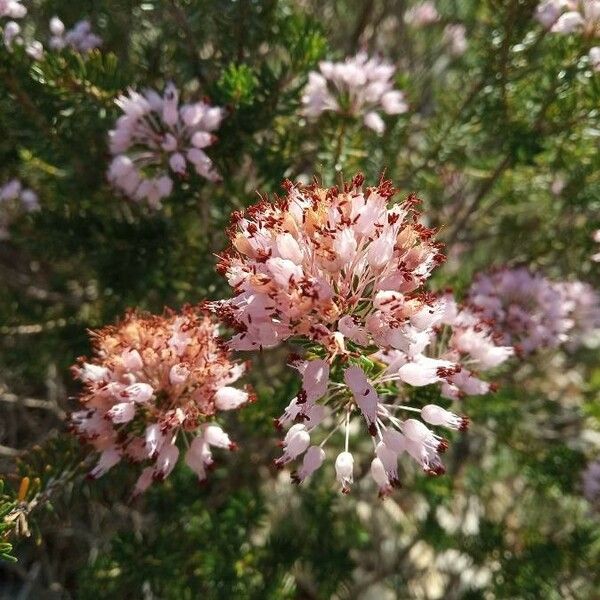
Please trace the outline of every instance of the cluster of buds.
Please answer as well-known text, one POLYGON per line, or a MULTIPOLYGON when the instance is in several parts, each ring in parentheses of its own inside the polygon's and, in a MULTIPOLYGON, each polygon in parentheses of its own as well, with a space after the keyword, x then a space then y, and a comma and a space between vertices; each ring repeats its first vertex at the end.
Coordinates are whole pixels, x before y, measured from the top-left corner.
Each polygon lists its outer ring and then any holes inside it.
POLYGON ((251 400, 251 392, 230 386, 245 372, 245 365, 233 363, 218 335, 218 328, 210 316, 187 307, 178 314, 168 312, 163 316, 144 315, 131 312, 118 324, 92 333, 94 356, 90 363, 83 359, 72 370, 85 387, 79 399, 82 408, 71 415, 71 425, 74 432, 101 453, 99 461, 89 475, 95 479, 124 459, 134 462, 151 462, 143 470, 135 486, 134 495, 141 493, 155 480, 162 480, 170 474, 179 457, 178 441, 186 447, 185 461, 202 482, 213 462, 211 448, 235 449, 234 445, 223 429, 213 421, 216 413, 239 408, 251 400))
POLYGON ((49 42, 49 47, 56 50, 60 50, 67 47, 77 52, 84 53, 92 50, 101 46, 102 42, 102 38, 92 32, 91 25, 88 20, 81 20, 76 23, 72 29, 66 31, 64 23, 56 16, 50 20, 49 28, 52 35, 49 42))
POLYGON ((173 186, 172 174, 182 177, 190 175, 190 164, 197 174, 213 182, 220 181, 220 176, 204 150, 216 141, 214 131, 218 129, 225 114, 225 109, 209 105, 205 101, 180 105, 179 92, 173 84, 169 82, 162 96, 153 90, 148 90, 141 94, 129 89, 128 95, 120 95, 116 102, 124 113, 117 121, 115 129, 109 132, 110 150, 114 157, 108 171, 108 179, 117 188, 131 198, 140 201, 145 199, 152 208, 159 208, 163 199, 171 194, 173 186))
POLYGON ((279 467, 303 455, 303 463, 293 476, 298 483, 321 466, 325 456, 324 445, 338 430, 345 430, 345 448, 335 462, 337 478, 346 492, 353 479, 353 457, 348 448, 351 422, 358 415, 374 440, 375 452, 371 470, 383 496, 399 483, 398 456, 405 451, 429 474, 440 474, 445 470, 438 454, 447 448, 447 442, 423 423, 457 429, 466 429, 467 420, 435 404, 419 408, 407 405, 406 387, 443 383, 447 397, 487 392, 490 387, 459 363, 465 357, 482 367, 496 366, 511 354, 511 349, 493 350, 495 338, 445 297, 427 293, 422 289, 433 268, 445 259, 434 239, 435 231, 421 224, 415 195, 396 205, 389 201, 396 192, 389 181, 382 180, 377 187, 363 188, 363 176, 357 175, 345 189, 295 186, 286 182, 287 195, 272 203, 265 200, 234 216, 229 233, 232 247, 222 256, 219 267, 236 293, 235 297, 211 306, 238 331, 229 344, 232 349, 251 350, 272 347, 289 338, 306 346, 309 360, 295 359, 291 363, 302 375, 302 388, 277 421, 278 427, 290 426, 283 441, 283 454, 276 462, 279 467), (329 427, 329 432, 318 445, 311 444, 318 425, 329 427), (417 412, 422 419, 400 419, 396 411, 417 412), (433 343, 442 331, 451 344, 433 343))
POLYGON ((37 194, 33 190, 24 187, 19 179, 13 179, 0 187, 0 239, 5 239, 9 237, 8 228, 15 217, 24 212, 33 212, 39 210, 39 202, 37 194))
POLYGON ((567 341, 574 342, 583 338, 583 334, 599 327, 599 296, 589 285, 578 282, 553 282, 539 274, 530 272, 527 268, 520 267, 513 269, 503 268, 488 274, 478 274, 470 289, 469 301, 474 310, 492 323, 497 334, 503 342, 514 346, 523 353, 527 354, 542 348, 554 348, 567 341))
POLYGON ((385 124, 378 111, 380 110, 389 115, 401 114, 408 110, 403 93, 393 89, 394 66, 378 58, 369 58, 363 51, 355 56, 348 58, 343 62, 322 61, 319 65, 319 71, 309 72, 309 79, 302 96, 303 112, 308 118, 317 118, 326 111, 333 111, 354 118, 362 118, 365 126, 378 133, 385 131, 385 124))

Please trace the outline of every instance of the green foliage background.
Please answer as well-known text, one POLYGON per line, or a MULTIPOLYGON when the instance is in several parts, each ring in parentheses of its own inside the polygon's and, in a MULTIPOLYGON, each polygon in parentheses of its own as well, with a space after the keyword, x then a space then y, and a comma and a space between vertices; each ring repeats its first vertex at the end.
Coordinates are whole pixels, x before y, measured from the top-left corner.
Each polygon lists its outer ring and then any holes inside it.
POLYGON ((80 2, 29 1, 25 28, 46 40, 49 18, 57 13, 68 26, 86 16, 104 39, 103 49, 81 56, 68 50, 48 53, 35 63, 21 49, 0 51, 0 184, 16 175, 39 193, 42 209, 13 223, 10 239, 0 242, 0 427, 4 489, 0 491, 0 516, 13 515, 0 529, 0 554, 18 557, 18 563, 0 564, 0 598, 318 599, 333 598, 592 598, 599 595, 600 532, 597 515, 581 497, 581 471, 598 446, 600 375, 597 350, 583 349, 574 354, 543 353, 501 375, 502 390, 492 397, 467 399, 465 409, 475 423, 471 432, 454 443, 447 477, 431 480, 407 469, 404 488, 382 504, 366 477, 349 498, 337 495, 328 468, 299 490, 268 467, 276 452, 271 422, 298 387, 283 367, 284 350, 257 356, 252 377, 260 399, 228 424, 243 450, 224 458, 206 486, 200 489, 184 467, 132 506, 126 502, 135 475, 122 466, 91 485, 81 477, 91 458, 65 435, 62 417, 75 406, 68 368, 77 356, 90 352, 86 330, 115 321, 128 306, 155 311, 228 294, 222 279, 214 274, 215 254, 224 247, 224 228, 232 211, 256 202, 256 192, 277 193, 284 178, 317 178, 330 186, 360 170, 374 183, 383 170, 406 193, 417 191, 432 225, 441 226, 450 261, 435 275, 434 286, 464 290, 475 272, 502 264, 527 264, 557 278, 581 278, 599 287, 589 256, 597 251, 591 235, 600 225, 600 77, 591 71, 586 55, 594 40, 547 34, 533 19, 535 0, 439 0, 440 22, 421 29, 406 26, 402 16, 412 3, 401 0, 108 0, 80 2), (210 153, 224 179, 219 186, 195 177, 179 182, 163 211, 154 212, 121 198, 106 184, 107 133, 120 113, 113 99, 127 87, 160 89, 173 80, 188 98, 206 96, 231 110, 210 153), (362 47, 397 63, 397 87, 407 92, 409 114, 386 118, 386 132, 380 137, 355 122, 328 114, 315 124, 298 117, 301 93, 309 72, 324 57, 340 59, 362 47), (445 24, 465 24, 470 48, 463 57, 450 58, 442 34, 445 24), (18 496, 23 476, 31 481, 26 494, 18 496), (553 181, 564 183, 560 193, 552 193, 553 181))

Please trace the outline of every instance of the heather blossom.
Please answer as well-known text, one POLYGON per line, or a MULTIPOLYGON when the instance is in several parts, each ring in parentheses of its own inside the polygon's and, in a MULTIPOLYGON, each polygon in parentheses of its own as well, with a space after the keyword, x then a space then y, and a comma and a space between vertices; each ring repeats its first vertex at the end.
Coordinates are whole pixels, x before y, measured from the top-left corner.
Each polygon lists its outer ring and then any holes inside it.
POLYGON ((494 329, 504 343, 513 345, 526 354, 541 348, 553 348, 569 340, 575 341, 582 337, 581 330, 588 330, 597 319, 598 296, 590 287, 579 282, 552 282, 541 275, 530 272, 526 267, 512 269, 504 268, 488 274, 480 274, 472 284, 469 294, 469 301, 474 310, 493 323, 494 329))
POLYGON ((245 365, 232 362, 226 349, 218 337, 218 327, 209 316, 187 307, 178 314, 167 312, 162 317, 129 312, 119 324, 92 332, 94 356, 91 360, 81 359, 73 369, 74 375, 85 385, 79 400, 83 407, 71 415, 71 428, 82 440, 91 444, 101 456, 89 475, 94 478, 100 477, 123 459, 146 465, 135 486, 134 495, 141 493, 155 480, 161 480, 168 476, 178 461, 181 445, 185 448, 185 462, 203 482, 213 462, 211 448, 234 449, 235 445, 214 419, 220 411, 235 410, 251 400, 249 390, 231 386, 244 374, 245 365))
POLYGON ((10 19, 23 18, 27 13, 27 8, 23 5, 21 0, 0 0, 0 18, 5 17, 12 18, 10 19))
POLYGON ((145 199, 151 208, 160 208, 162 200, 171 194, 173 186, 173 177, 188 177, 192 168, 199 175, 213 182, 219 181, 220 177, 205 150, 217 140, 214 133, 219 127, 226 111, 203 101, 180 105, 179 91, 173 84, 168 83, 162 96, 152 90, 147 90, 142 94, 130 89, 126 95, 119 96, 116 103, 124 113, 118 120, 115 129, 109 132, 110 150, 114 157, 108 170, 108 179, 117 188, 134 200, 141 201, 145 199))
POLYGON ((349 491, 354 475, 354 458, 349 448, 351 424, 357 416, 373 438, 375 452, 370 471, 383 496, 399 483, 398 457, 406 452, 425 472, 436 475, 445 471, 440 458, 448 443, 428 425, 464 430, 469 420, 433 403, 422 408, 408 405, 406 387, 441 383, 448 386, 446 395, 453 399, 468 393, 486 393, 490 387, 460 363, 464 360, 474 369, 498 365, 513 352, 507 348, 494 355, 495 341, 488 331, 477 330, 476 319, 459 318, 460 309, 446 297, 429 294, 422 288, 433 268, 444 260, 440 244, 434 241, 435 231, 421 224, 415 195, 393 205, 390 200, 396 192, 389 181, 382 180, 377 187, 363 188, 363 177, 358 175, 342 189, 285 184, 286 196, 272 203, 265 200, 234 216, 229 234, 232 246, 222 255, 219 267, 236 293, 234 298, 210 305, 239 332, 228 342, 231 349, 244 350, 271 348, 290 338, 306 348, 306 357, 293 356, 289 364, 301 374, 302 386, 275 424, 280 428, 289 427, 282 442, 283 454, 275 461, 279 467, 298 459, 302 463, 292 476, 298 484, 320 467, 325 458, 324 444, 338 431, 344 432, 345 445, 335 462, 336 476, 344 492, 349 491), (330 431, 320 442, 315 441, 323 427, 330 431), (402 411, 422 418, 401 419, 402 411), (452 347, 440 339, 453 339, 452 347))
POLYGON ((318 72, 309 72, 309 79, 302 96, 303 112, 308 118, 317 118, 324 112, 331 111, 356 118, 362 118, 364 125, 378 133, 385 131, 385 124, 378 111, 391 115, 405 113, 408 109, 402 92, 393 88, 394 66, 378 58, 369 58, 365 52, 359 52, 356 56, 347 58, 344 62, 321 61, 318 72))
POLYGON ((437 22, 440 17, 434 2, 430 0, 417 4, 407 10, 404 17, 407 24, 417 27, 423 27, 437 22))
POLYGON ((543 0, 536 8, 534 15, 536 19, 545 28, 550 29, 554 25, 561 15, 563 11, 569 8, 573 3, 569 0, 543 0))
POLYGON ((563 34, 580 33, 587 37, 598 37, 600 33, 600 0, 545 0, 536 7, 535 18, 545 27, 554 33, 563 34))
POLYGON ((84 53, 92 50, 101 46, 102 42, 102 38, 92 32, 91 23, 87 20, 81 20, 76 23, 72 29, 66 31, 64 23, 55 15, 50 21, 49 27, 52 35, 49 42, 50 48, 57 50, 67 47, 77 52, 84 53))
POLYGON ((6 239, 9 235, 8 228, 13 220, 20 214, 34 212, 40 208, 37 194, 32 190, 23 186, 22 182, 17 179, 13 179, 0 187, 0 239, 6 239))

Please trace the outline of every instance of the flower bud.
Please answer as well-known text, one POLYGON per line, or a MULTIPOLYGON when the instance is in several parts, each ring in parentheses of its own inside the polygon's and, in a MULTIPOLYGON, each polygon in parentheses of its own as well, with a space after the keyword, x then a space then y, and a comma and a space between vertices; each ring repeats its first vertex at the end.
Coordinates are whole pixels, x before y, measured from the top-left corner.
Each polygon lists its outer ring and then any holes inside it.
POLYGON ((233 450, 236 446, 230 439, 227 433, 222 428, 217 425, 211 424, 204 429, 204 437, 207 443, 212 446, 227 449, 233 450))
POLYGON ((214 398, 216 407, 220 410, 231 410, 236 409, 248 402, 249 394, 244 391, 233 387, 225 386, 216 391, 214 398))
POLYGON ((353 482, 353 468, 354 462, 352 454, 350 452, 344 451, 339 454, 336 459, 335 464, 336 477, 342 486, 342 492, 346 494, 350 491, 350 486, 353 482))

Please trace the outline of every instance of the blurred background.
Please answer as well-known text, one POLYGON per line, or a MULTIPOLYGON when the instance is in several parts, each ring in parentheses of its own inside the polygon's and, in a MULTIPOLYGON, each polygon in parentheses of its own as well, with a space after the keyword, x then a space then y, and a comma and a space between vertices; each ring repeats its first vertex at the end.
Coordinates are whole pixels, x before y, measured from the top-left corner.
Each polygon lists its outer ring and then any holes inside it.
POLYGON ((301 487, 289 485, 289 474, 269 467, 278 450, 272 423, 299 385, 285 364, 286 348, 255 355, 250 378, 259 400, 226 422, 241 451, 222 457, 206 486, 198 486, 192 473, 181 467, 133 504, 128 499, 136 474, 122 464, 96 482, 84 476, 94 458, 65 430, 64 417, 76 407, 77 386, 68 370, 78 356, 90 353, 87 330, 113 323, 131 306, 154 312, 229 295, 227 281, 215 274, 216 254, 226 246, 225 229, 232 212, 257 202, 258 194, 280 193, 284 178, 333 186, 360 171, 374 185, 383 171, 404 194, 418 193, 428 225, 439 227, 449 260, 433 276, 433 289, 452 287, 461 298, 476 273, 500 266, 527 266, 553 280, 583 280, 598 289, 600 205, 600 76, 595 70, 593 49, 600 24, 587 15, 585 25, 568 35, 553 31, 534 0, 439 0, 425 4, 404 0, 167 0, 27 1, 27 15, 18 19, 22 44, 6 44, 9 3, 0 1, 5 43, 0 49, 0 186, 16 178, 39 199, 35 211, 0 203, 0 428, 0 467, 2 472, 0 598, 287 599, 591 599, 600 596, 600 531, 598 518, 600 473, 590 469, 600 446, 600 367, 598 342, 540 350, 500 371, 498 393, 463 400, 473 425, 467 434, 455 437, 444 478, 405 474, 403 488, 382 502, 367 478, 342 497, 326 468, 301 487), (207 98, 228 111, 208 152, 223 180, 218 185, 195 174, 178 180, 160 210, 127 199, 106 181, 111 156, 107 137, 121 113, 114 100, 128 88, 161 90, 172 81, 185 99, 207 98), (327 112, 318 120, 303 117, 301 99, 309 75, 323 59, 341 60, 362 50, 394 63, 394 86, 405 94, 405 113, 384 116, 384 132, 374 132, 355 119, 327 112), (101 42, 98 49, 50 48, 50 19, 58 15, 68 30, 85 18, 101 42), (30 44, 36 40, 45 46, 42 56, 30 44))

